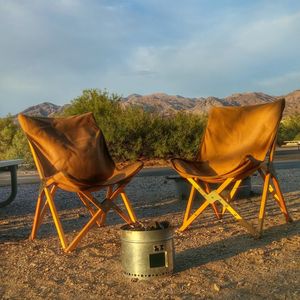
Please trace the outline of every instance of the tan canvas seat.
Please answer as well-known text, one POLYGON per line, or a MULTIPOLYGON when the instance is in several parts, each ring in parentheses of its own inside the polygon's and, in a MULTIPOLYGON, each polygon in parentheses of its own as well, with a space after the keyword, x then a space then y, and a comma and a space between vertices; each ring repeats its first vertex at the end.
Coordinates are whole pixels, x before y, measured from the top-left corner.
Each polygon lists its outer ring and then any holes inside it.
POLYGON ((82 115, 60 118, 53 118, 31 117, 20 114, 18 118, 21 126, 27 136, 37 169, 42 182, 42 186, 38 199, 31 236, 33 240, 41 223, 46 210, 49 206, 63 249, 67 252, 72 251, 83 237, 95 223, 103 226, 108 210, 113 209, 128 223, 135 223, 137 219, 124 189, 134 175, 136 175, 143 166, 143 162, 137 162, 121 169, 117 168, 108 151, 103 133, 96 123, 92 113, 87 113, 82 115), (54 201, 55 193, 57 188, 76 193, 91 214, 91 219, 68 245, 54 201), (105 201, 99 202, 91 193, 105 188, 107 189, 105 201), (127 214, 120 209, 113 201, 119 194, 121 196, 127 210, 127 214))
POLYGON ((171 160, 173 167, 180 175, 188 180, 192 186, 182 225, 179 230, 183 231, 202 213, 209 204, 221 203, 223 207, 222 213, 217 214, 220 218, 227 210, 238 220, 255 236, 259 236, 262 231, 267 197, 270 192, 277 202, 287 221, 291 220, 274 170, 273 161, 278 127, 281 119, 285 104, 285 99, 274 102, 258 105, 239 107, 213 107, 209 114, 208 123, 196 159, 192 161, 176 158, 171 160), (264 181, 259 217, 259 229, 257 230, 249 223, 245 221, 239 213, 230 205, 243 179, 257 171, 258 171, 264 181), (196 190, 206 199, 195 212, 191 214, 192 205, 196 190), (211 184, 218 185, 217 189, 211 184))

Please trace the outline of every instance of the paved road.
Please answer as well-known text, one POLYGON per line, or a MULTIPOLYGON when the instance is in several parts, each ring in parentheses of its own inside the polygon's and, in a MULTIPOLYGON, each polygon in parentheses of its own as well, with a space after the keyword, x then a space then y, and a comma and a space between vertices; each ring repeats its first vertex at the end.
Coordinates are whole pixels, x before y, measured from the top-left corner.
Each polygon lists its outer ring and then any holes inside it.
MULTIPOLYGON (((289 148, 283 148, 276 150, 275 161, 275 167, 278 169, 300 169, 300 150, 297 149, 297 147, 293 147, 289 148)), ((150 176, 167 176, 178 175, 172 168, 168 167, 160 167, 158 168, 144 168, 137 176, 141 177, 150 176)), ((18 174, 18 183, 30 183, 39 182, 39 178, 37 174, 18 174)), ((8 174, 4 173, 0 175, 0 185, 6 185, 10 183, 10 179, 8 174)))
POLYGON ((300 169, 300 160, 288 160, 284 161, 275 161, 275 168, 278 169, 300 169))
MULTIPOLYGON (((297 149, 297 147, 293 147, 289 148, 281 148, 277 150, 276 151, 274 164, 275 162, 275 167, 279 169, 300 169, 300 150, 297 149)), ((176 175, 177 173, 172 169, 168 167, 164 167, 166 168, 154 168, 144 169, 141 171, 139 176, 165 176, 176 175)))
POLYGON ((278 148, 280 149, 276 150, 275 157, 275 161, 290 160, 300 160, 300 149, 299 151, 297 147, 293 147, 289 148, 278 148))

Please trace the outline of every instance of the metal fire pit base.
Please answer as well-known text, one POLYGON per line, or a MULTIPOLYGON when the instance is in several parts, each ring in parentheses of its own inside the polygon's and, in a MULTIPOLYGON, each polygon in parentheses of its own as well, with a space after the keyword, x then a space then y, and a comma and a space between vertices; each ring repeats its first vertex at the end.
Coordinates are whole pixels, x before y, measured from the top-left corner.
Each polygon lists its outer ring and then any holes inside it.
POLYGON ((131 278, 145 279, 149 279, 160 276, 164 276, 172 273, 174 265, 174 253, 173 230, 172 228, 168 228, 145 231, 138 231, 127 229, 124 225, 121 229, 121 259, 124 275, 131 278))

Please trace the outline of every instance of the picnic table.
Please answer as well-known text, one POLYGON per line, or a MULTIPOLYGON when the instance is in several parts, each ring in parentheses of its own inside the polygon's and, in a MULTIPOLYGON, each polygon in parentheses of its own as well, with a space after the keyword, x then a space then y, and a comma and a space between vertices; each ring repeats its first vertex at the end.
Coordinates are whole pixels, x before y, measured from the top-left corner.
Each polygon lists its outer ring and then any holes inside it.
POLYGON ((11 203, 15 198, 17 194, 17 169, 19 164, 23 162, 23 160, 21 159, 18 159, 14 160, 4 160, 0 161, 0 172, 10 172, 11 182, 11 192, 8 198, 6 199, 1 199, 1 196, 0 199, 0 207, 3 207, 11 203))

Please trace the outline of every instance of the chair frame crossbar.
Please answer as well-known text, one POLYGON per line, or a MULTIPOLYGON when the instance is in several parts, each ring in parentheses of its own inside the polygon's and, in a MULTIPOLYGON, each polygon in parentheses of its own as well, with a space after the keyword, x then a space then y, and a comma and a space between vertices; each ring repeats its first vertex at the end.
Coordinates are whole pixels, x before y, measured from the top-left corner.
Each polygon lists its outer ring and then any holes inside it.
POLYGON ((90 220, 86 223, 77 235, 73 239, 69 244, 67 241, 59 215, 55 205, 55 194, 58 188, 57 184, 53 183, 47 186, 46 183, 46 179, 37 156, 31 143, 29 142, 32 154, 42 183, 36 206, 35 214, 32 229, 29 239, 33 241, 36 237, 38 230, 42 223, 47 210, 50 210, 59 239, 62 247, 65 252, 70 252, 76 248, 78 244, 91 228, 96 224, 99 226, 104 226, 107 214, 110 210, 114 210, 127 224, 132 224, 137 222, 137 218, 126 193, 124 190, 126 185, 130 182, 130 178, 123 182, 117 185, 115 189, 112 185, 105 187, 107 188, 106 197, 101 203, 94 197, 90 191, 81 191, 77 192, 78 197, 87 209, 91 216, 90 220), (127 212, 125 212, 113 202, 120 194, 127 212))
POLYGON ((284 198, 273 165, 273 161, 275 149, 275 141, 273 143, 267 163, 262 164, 257 170, 263 181, 262 193, 258 218, 258 228, 256 229, 251 223, 247 221, 237 212, 232 203, 243 179, 228 178, 215 189, 211 190, 208 183, 204 182, 206 188, 204 189, 201 185, 201 179, 194 177, 185 178, 191 183, 191 189, 184 216, 182 226, 177 230, 181 232, 187 229, 198 216, 210 205, 214 208, 215 213, 218 219, 222 218, 227 210, 253 237, 257 238, 261 237, 263 229, 266 207, 266 203, 269 195, 272 195, 284 216, 286 222, 291 222, 293 221, 288 212, 284 198), (193 202, 196 194, 197 191, 205 200, 193 213, 192 210, 193 202), (222 206, 222 211, 218 213, 216 203, 220 203, 222 206))

